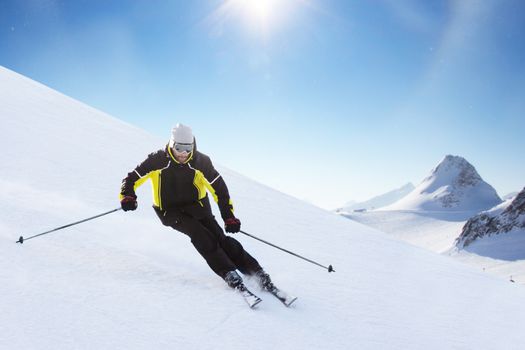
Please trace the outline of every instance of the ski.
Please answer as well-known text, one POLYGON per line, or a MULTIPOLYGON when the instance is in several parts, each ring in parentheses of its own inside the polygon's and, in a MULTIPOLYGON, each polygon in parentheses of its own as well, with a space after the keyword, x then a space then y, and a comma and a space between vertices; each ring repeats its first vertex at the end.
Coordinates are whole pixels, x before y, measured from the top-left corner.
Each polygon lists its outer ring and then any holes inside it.
POLYGON ((241 294, 244 299, 249 306, 249 307, 253 309, 254 308, 263 300, 254 294, 249 290, 247 288, 244 284, 240 284, 240 285, 236 287, 237 291, 241 294))
POLYGON ((274 296, 286 306, 289 307, 297 300, 297 297, 290 295, 282 290, 274 286, 271 286, 273 287, 267 289, 265 288, 266 291, 270 293, 274 296))

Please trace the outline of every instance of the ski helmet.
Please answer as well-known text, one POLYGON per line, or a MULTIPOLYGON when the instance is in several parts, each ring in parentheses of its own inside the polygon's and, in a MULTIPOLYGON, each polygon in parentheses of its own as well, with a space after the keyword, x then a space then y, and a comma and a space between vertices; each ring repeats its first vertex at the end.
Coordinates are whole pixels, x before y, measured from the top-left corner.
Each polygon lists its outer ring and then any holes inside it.
POLYGON ((180 123, 178 123, 172 130, 171 138, 169 144, 169 145, 172 149, 176 143, 187 144, 193 144, 194 140, 194 136, 193 135, 192 130, 190 127, 180 123))

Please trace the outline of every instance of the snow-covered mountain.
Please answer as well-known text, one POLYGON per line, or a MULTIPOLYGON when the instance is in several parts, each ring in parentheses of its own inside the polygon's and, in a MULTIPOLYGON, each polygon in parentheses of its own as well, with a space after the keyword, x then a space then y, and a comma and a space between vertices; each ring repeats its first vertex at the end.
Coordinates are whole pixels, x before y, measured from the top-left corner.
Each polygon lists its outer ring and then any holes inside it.
POLYGON ((394 203, 405 196, 409 193, 414 189, 414 185, 412 183, 408 183, 403 186, 394 190, 388 192, 381 195, 376 196, 366 201, 360 202, 353 201, 349 202, 340 208, 335 211, 340 213, 345 212, 347 213, 356 210, 360 211, 377 209, 394 203))
MULTIPOLYGON (((485 247, 490 246, 493 242, 493 249, 497 251, 501 250, 501 245, 506 241, 513 251, 512 253, 513 257, 506 256, 510 259, 525 259, 525 187, 514 199, 510 199, 495 207, 487 211, 481 213, 468 220, 456 242, 456 246, 461 249, 467 248, 472 245, 477 241, 485 241, 481 246, 485 247), (490 239, 491 236, 499 236, 497 240, 490 239)), ((506 249, 507 254, 509 249, 506 249)), ((498 254, 494 251, 493 254, 498 254)))
POLYGON ((132 213, 119 212, 28 241, 22 245, 14 243, 20 235, 28 236, 117 207, 120 179, 150 152, 163 146, 168 139, 155 137, 22 76, 0 67, 0 287, 0 349, 266 349, 270 348, 305 349, 520 349, 525 341, 521 326, 525 321, 525 289, 461 265, 450 259, 405 244, 381 233, 278 192, 222 167, 218 166, 227 183, 244 230, 322 263, 333 265, 337 272, 330 274, 318 267, 241 235, 236 236, 250 253, 258 258, 277 284, 300 296, 295 306, 289 309, 267 294, 259 293, 263 300, 257 310, 252 310, 211 271, 194 249, 186 236, 161 225, 150 207, 150 192, 145 185, 139 191, 139 209, 132 213))
MULTIPOLYGON (((448 256, 482 270, 507 279, 512 276, 514 282, 525 283, 525 234, 519 229, 520 217, 516 212, 509 213, 508 208, 513 198, 500 202, 495 191, 480 178, 473 167, 462 158, 447 156, 443 162, 409 195, 393 205, 373 211, 340 213, 345 217, 386 233, 405 242, 448 256), (478 239, 488 233, 500 232, 503 227, 511 231, 503 235, 493 235, 489 238, 478 239), (495 207, 479 215, 479 208, 487 207, 491 203, 496 203, 495 207), (503 219, 499 216, 505 209, 507 213, 503 219), (473 239, 473 244, 462 245, 473 239), (449 207, 450 201, 457 206, 449 207), (476 199, 483 205, 475 203, 476 199)), ((519 208, 518 203, 512 207, 519 208)))
POLYGON ((519 192, 515 191, 517 192, 511 192, 503 196, 502 199, 504 201, 511 199, 512 199, 517 196, 519 192))
POLYGON ((491 208, 500 203, 501 200, 494 188, 483 180, 472 165, 462 157, 457 156, 447 155, 415 189, 405 197, 393 204, 381 209, 388 210, 444 211, 458 211, 477 212, 491 208))

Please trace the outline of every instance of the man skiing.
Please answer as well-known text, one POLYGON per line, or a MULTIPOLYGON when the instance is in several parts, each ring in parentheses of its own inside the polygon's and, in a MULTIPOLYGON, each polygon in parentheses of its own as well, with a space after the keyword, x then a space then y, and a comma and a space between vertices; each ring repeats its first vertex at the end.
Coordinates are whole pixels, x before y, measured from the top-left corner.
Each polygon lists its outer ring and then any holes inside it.
POLYGON ((269 276, 252 256, 247 252, 237 240, 225 234, 213 215, 207 193, 211 193, 218 205, 225 227, 226 232, 235 233, 240 231, 241 221, 234 216, 233 208, 228 189, 224 180, 214 167, 209 157, 197 150, 195 140, 191 128, 182 124, 177 124, 172 130, 171 138, 165 148, 152 153, 123 179, 120 195, 121 208, 125 211, 135 210, 137 206, 136 189, 148 179, 152 181, 153 199, 153 208, 163 224, 189 236, 193 245, 215 273, 225 280, 230 287, 242 290, 246 290, 241 277, 236 271, 237 270, 248 276, 255 276, 263 289, 270 290, 274 287, 269 276))

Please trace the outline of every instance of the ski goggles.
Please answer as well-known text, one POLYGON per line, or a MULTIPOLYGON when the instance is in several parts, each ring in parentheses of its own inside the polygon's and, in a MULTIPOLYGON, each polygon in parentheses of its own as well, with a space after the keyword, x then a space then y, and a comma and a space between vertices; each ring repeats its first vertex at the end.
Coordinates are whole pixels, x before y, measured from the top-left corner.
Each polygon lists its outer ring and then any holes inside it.
POLYGON ((175 143, 173 147, 173 148, 176 152, 181 153, 185 152, 190 153, 193 151, 193 145, 191 142, 190 144, 184 143, 175 143))

